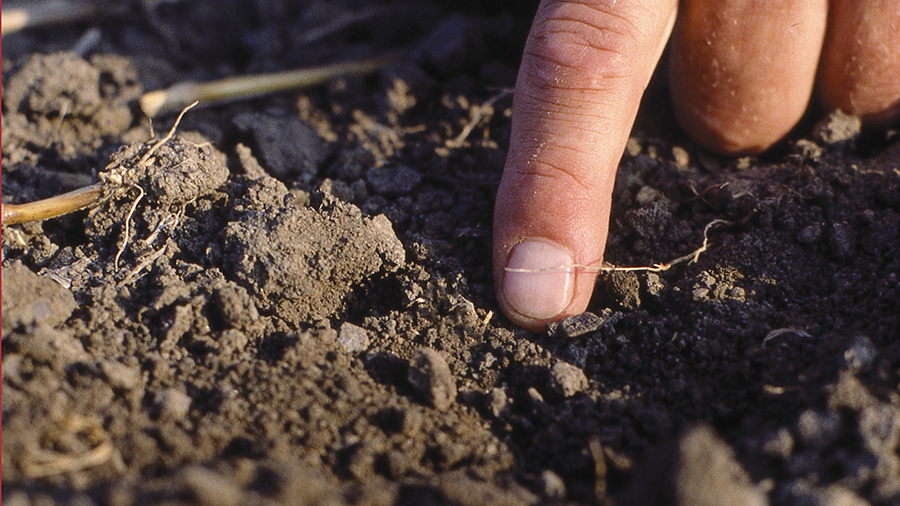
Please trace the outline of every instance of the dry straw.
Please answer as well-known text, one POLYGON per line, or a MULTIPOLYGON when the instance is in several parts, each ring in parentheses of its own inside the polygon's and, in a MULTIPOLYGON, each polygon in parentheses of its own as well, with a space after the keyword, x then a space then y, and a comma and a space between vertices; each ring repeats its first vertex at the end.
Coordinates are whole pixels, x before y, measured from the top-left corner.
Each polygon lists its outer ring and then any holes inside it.
POLYGON ((317 67, 274 73, 234 77, 208 82, 182 82, 163 90, 152 91, 144 94, 140 100, 140 106, 145 115, 152 117, 182 109, 188 104, 196 102, 202 105, 251 98, 271 93, 303 88, 319 84, 338 77, 368 74, 379 70, 397 60, 397 54, 374 58, 340 63, 317 67))

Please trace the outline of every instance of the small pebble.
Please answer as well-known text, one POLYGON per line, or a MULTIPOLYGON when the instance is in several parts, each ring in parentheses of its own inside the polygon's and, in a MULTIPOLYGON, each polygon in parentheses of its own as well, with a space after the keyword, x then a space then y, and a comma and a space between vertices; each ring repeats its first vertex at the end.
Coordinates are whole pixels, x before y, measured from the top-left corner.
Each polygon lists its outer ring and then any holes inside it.
POLYGON ((138 386, 141 380, 141 372, 139 368, 127 366, 119 362, 108 360, 104 360, 100 362, 100 368, 112 388, 117 388, 125 390, 131 390, 138 386))
POLYGON ((799 417, 796 426, 798 441, 805 446, 815 448, 826 448, 835 442, 840 436, 843 428, 840 414, 833 411, 822 413, 810 409, 803 412, 799 417))
POLYGON ((551 470, 546 470, 541 473, 540 480, 543 494, 546 498, 552 501, 560 501, 565 500, 567 493, 565 482, 559 475, 551 470))
POLYGON ((866 371, 872 367, 877 356, 878 351, 873 342, 868 336, 860 335, 854 338, 843 354, 844 364, 845 368, 853 372, 866 371))
POLYGON ((832 224, 829 244, 834 257, 841 260, 848 259, 854 255, 856 247, 856 234, 851 225, 845 222, 841 222, 832 224))
POLYGON ((590 312, 585 312, 577 315, 570 316, 558 322, 552 324, 548 329, 550 333, 562 338, 575 338, 594 331, 602 327, 605 321, 602 317, 590 312))
POLYGON ((496 418, 498 418, 507 411, 510 403, 507 395, 504 389, 500 388, 493 388, 488 396, 488 404, 492 415, 496 418))
POLYGON ((368 348, 370 341, 365 329, 351 323, 346 322, 341 325, 338 336, 338 342, 344 351, 348 353, 356 353, 364 351, 368 348))
POLYGON ((160 416, 162 419, 177 420, 184 418, 187 414, 190 408, 192 402, 190 397, 184 393, 173 388, 169 388, 161 393, 158 398, 158 403, 160 411, 160 416))
POLYGON ((231 480, 213 471, 197 466, 191 466, 181 473, 186 486, 199 503, 208 506, 235 506, 242 503, 243 491, 231 480))
POLYGON ((445 359, 436 350, 429 348, 422 348, 414 355, 408 374, 408 381, 412 386, 426 397, 433 406, 439 410, 443 410, 447 408, 454 402, 457 392, 455 380, 445 359))
POLYGON ((558 393, 566 397, 570 397, 584 390, 588 387, 588 381, 583 371, 577 367, 564 361, 558 361, 551 369, 551 387, 558 393))

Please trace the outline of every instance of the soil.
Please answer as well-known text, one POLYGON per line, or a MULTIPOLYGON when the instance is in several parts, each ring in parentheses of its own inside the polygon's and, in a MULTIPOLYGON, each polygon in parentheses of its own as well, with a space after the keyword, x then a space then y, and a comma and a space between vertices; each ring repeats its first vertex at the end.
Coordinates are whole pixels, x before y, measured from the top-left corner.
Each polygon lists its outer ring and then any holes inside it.
POLYGON ((128 10, 95 23, 101 37, 81 55, 71 53, 88 24, 30 30, 3 38, 2 190, 4 203, 34 201, 103 180, 107 191, 100 206, 56 219, 3 229, 2 396, 2 472, 4 501, 15 505, 248 504, 647 504, 900 505, 900 136, 896 130, 861 132, 855 119, 814 109, 785 143, 761 158, 722 159, 697 148, 674 125, 663 79, 653 80, 618 174, 607 260, 618 266, 662 264, 708 245, 697 258, 662 271, 617 271, 603 276, 589 311, 536 334, 514 328, 495 303, 490 268, 492 203, 508 146, 512 86, 534 5, 415 2, 197 0, 131 3, 128 10), (341 78, 311 89, 190 110, 169 141, 155 145, 174 125, 174 115, 150 122, 135 103, 141 93, 177 82, 281 70, 374 56, 398 49, 408 50, 403 61, 370 76, 341 78))

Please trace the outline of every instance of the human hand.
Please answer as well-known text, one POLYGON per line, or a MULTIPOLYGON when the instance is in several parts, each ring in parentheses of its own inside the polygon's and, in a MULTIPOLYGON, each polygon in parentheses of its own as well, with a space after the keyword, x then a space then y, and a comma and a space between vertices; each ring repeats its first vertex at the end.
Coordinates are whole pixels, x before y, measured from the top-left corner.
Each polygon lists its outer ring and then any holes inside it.
POLYGON ((515 91, 510 147, 495 206, 493 259, 496 290, 501 308, 514 323, 529 330, 541 330, 548 323, 586 310, 598 272, 581 266, 599 266, 603 259, 616 169, 637 112, 641 96, 671 34, 669 80, 673 106, 681 126, 701 145, 715 152, 733 155, 759 153, 783 138, 803 115, 814 89, 823 105, 861 116, 865 125, 885 126, 900 117, 900 0, 726 0, 721 2, 661 0, 542 0, 526 44, 515 91))

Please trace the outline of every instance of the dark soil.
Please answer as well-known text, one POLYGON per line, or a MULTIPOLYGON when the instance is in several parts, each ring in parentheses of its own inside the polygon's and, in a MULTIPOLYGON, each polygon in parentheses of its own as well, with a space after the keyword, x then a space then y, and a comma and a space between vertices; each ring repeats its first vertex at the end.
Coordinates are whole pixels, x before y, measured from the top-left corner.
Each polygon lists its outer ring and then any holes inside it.
POLYGON ((709 222, 709 247, 697 260, 660 272, 618 272, 603 278, 589 312, 534 335, 514 328, 497 309, 490 272, 491 206, 508 144, 512 85, 534 6, 340 1, 320 2, 197 0, 137 3, 125 14, 98 22, 100 40, 83 56, 67 53, 89 26, 85 24, 27 31, 3 39, 2 201, 26 202, 107 180, 103 204, 59 219, 3 228, 3 491, 5 504, 339 504, 649 504, 898 505, 900 496, 900 137, 897 131, 860 132, 851 119, 813 111, 792 137, 764 158, 718 159, 695 147, 673 125, 663 81, 653 83, 618 174, 607 261, 632 266, 667 262, 699 248, 709 222), (338 79, 316 88, 188 111, 171 141, 152 147, 173 126, 174 116, 149 123, 135 103, 142 92, 178 82, 288 69, 372 56, 407 48, 405 60, 372 76, 338 79))

